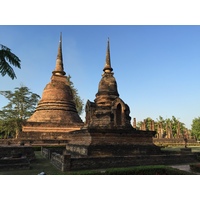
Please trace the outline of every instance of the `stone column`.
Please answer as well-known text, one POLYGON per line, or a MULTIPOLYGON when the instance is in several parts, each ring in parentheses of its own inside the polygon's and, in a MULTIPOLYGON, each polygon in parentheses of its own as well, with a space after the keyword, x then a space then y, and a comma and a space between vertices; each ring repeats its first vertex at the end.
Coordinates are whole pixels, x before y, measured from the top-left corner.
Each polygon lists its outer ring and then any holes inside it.
POLYGON ((157 126, 157 137, 159 140, 160 136, 160 123, 158 123, 157 126))
POLYGON ((143 129, 142 130, 146 131, 146 120, 144 120, 143 125, 143 129))
POLYGON ((71 168, 71 155, 67 154, 65 154, 61 156, 61 161, 62 165, 61 166, 61 170, 62 172, 69 171, 71 168))
POLYGON ((151 131, 155 131, 155 127, 154 120, 152 120, 151 123, 151 131))
POLYGON ((172 131, 171 123, 170 121, 169 127, 170 137, 168 138, 172 139, 173 138, 172 131))
POLYGON ((165 126, 166 132, 166 138, 168 138, 168 126, 166 122, 166 128, 165 126))
POLYGON ((180 122, 178 122, 177 132, 177 136, 175 137, 180 138, 180 122))
POLYGON ((136 118, 134 118, 133 121, 133 128, 137 129, 136 128, 136 118))
POLYGON ((160 124, 160 138, 163 138, 163 132, 162 121, 160 124))
POLYGON ((187 148, 188 138, 188 134, 186 128, 184 131, 183 137, 185 144, 185 148, 187 148))

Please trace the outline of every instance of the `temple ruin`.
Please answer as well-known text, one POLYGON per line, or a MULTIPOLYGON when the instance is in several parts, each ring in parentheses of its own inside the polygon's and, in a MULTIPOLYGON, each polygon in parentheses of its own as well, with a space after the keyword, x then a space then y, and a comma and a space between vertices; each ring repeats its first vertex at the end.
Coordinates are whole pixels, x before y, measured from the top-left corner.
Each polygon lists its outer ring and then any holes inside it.
POLYGON ((58 51, 55 68, 52 74, 51 80, 45 87, 43 92, 42 97, 37 106, 36 110, 30 118, 26 122, 22 129, 22 132, 19 134, 18 139, 23 140, 29 140, 32 142, 50 140, 48 141, 61 140, 68 140, 67 133, 71 131, 78 130, 84 125, 78 113, 73 99, 73 95, 65 74, 63 63, 62 48, 62 36, 60 36, 58 51))
POLYGON ((106 53, 106 60, 105 65, 103 69, 103 74, 98 87, 98 91, 94 100, 94 103, 88 100, 85 108, 86 114, 86 119, 85 124, 82 130, 69 133, 70 137, 70 141, 66 146, 66 152, 70 154, 73 157, 99 157, 122 156, 127 156, 139 154, 155 154, 159 152, 160 148, 154 145, 152 139, 155 134, 155 131, 148 131, 136 130, 131 124, 130 110, 128 105, 119 97, 116 80, 114 76, 113 69, 111 66, 110 53, 110 45, 108 40, 107 48, 106 53))
MULTIPOLYGON (((65 146, 64 151, 62 149, 57 152, 47 148, 42 148, 42 154, 46 157, 50 159, 52 164, 62 171, 78 169, 87 169, 117 167, 124 167, 136 165, 166 164, 177 163, 192 162, 196 160, 196 155, 187 152, 180 155, 162 153, 161 148, 153 143, 153 139, 156 134, 154 122, 151 122, 151 130, 146 129, 146 122, 144 121, 140 130, 136 129, 136 118, 131 126, 130 110, 128 105, 121 99, 118 91, 117 84, 111 65, 110 52, 110 43, 108 39, 106 54, 106 60, 102 76, 99 83, 97 92, 94 101, 88 100, 85 107, 86 117, 84 124, 77 112, 72 93, 64 71, 62 53, 62 38, 60 38, 56 62, 56 66, 52 74, 51 80, 44 89, 42 96, 34 113, 27 121, 17 139, 26 143, 28 140, 31 144, 44 145, 52 144, 59 145, 61 141, 65 146)), ((162 131, 162 124, 160 124, 160 131, 162 131)))

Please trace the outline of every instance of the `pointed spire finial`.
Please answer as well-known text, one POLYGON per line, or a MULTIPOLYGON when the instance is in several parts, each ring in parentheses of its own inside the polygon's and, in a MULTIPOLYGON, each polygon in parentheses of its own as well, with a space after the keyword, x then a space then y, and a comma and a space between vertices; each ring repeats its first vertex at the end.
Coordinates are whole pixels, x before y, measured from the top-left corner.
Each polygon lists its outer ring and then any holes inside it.
POLYGON ((55 75, 65 75, 66 73, 65 74, 63 64, 62 49, 62 33, 60 33, 60 39, 59 44, 57 57, 56 61, 56 65, 55 69, 52 73, 55 75))
POLYGON ((109 36, 108 38, 107 46, 106 57, 106 61, 105 66, 103 70, 105 73, 109 73, 113 71, 112 67, 111 67, 110 52, 110 47, 109 36))

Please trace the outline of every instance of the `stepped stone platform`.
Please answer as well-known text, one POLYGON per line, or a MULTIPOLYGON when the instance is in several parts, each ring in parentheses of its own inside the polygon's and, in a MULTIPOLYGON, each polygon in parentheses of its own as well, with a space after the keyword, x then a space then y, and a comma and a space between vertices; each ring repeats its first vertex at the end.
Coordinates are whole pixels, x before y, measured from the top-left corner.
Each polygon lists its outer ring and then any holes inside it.
POLYGON ((18 145, 13 146, 9 145, 10 146, 5 145, 7 146, 0 146, 0 170, 6 170, 25 169, 29 169, 30 167, 30 162, 36 159, 34 151, 32 147, 22 146, 16 146, 18 145))
POLYGON ((30 161, 35 160, 35 154, 33 148, 34 147, 28 146, 19 146, 15 145, 13 146, 0 146, 0 159, 2 159, 6 157, 11 158, 18 158, 25 157, 30 161))
POLYGON ((42 155, 48 159, 49 159, 52 164, 53 165, 58 169, 62 171, 78 170, 89 169, 100 169, 120 167, 127 167, 145 165, 181 165, 191 163, 197 163, 199 162, 198 158, 199 154, 197 153, 185 153, 183 154, 179 152, 175 152, 165 153, 163 152, 159 154, 138 154, 126 156, 116 156, 118 155, 112 156, 88 156, 82 157, 74 156, 69 154, 68 155, 66 151, 63 151, 63 153, 57 151, 57 152, 50 148, 43 148, 42 151, 42 155))
POLYGON ((121 167, 125 167, 143 165, 148 165, 177 164, 197 162, 197 154, 189 152, 180 153, 176 152, 174 153, 162 152, 161 148, 153 143, 153 138, 157 132, 153 131, 148 131, 136 130, 130 123, 131 118, 129 106, 120 98, 117 87, 117 83, 113 75, 110 59, 110 53, 109 40, 106 55, 106 62, 101 79, 99 83, 98 90, 96 97, 93 102, 89 100, 87 101, 85 109, 86 113, 86 120, 83 127, 79 130, 72 131, 68 132, 68 138, 69 140, 64 151, 61 153, 44 148, 42 150, 42 154, 49 159, 53 165, 62 171, 100 168, 121 167))
POLYGON ((0 170, 7 170, 5 171, 9 170, 24 169, 30 169, 30 161, 26 158, 12 158, 4 157, 6 158, 1 158, 0 161, 0 170))

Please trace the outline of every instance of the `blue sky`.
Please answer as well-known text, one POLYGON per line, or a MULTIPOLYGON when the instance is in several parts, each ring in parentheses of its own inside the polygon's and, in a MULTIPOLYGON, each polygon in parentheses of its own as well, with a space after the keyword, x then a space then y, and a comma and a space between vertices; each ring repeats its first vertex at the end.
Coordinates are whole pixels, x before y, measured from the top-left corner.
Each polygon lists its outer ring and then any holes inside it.
MULTIPOLYGON (((0 43, 10 48, 21 60, 21 69, 15 69, 17 79, 13 80, 6 76, 0 78, 0 90, 12 90, 22 84, 30 88, 31 91, 36 93, 41 96, 44 88, 50 80, 52 72, 55 66, 58 45, 60 32, 62 32, 63 40, 63 52, 64 68, 66 73, 72 75, 72 80, 80 95, 85 103, 88 99, 93 101, 97 92, 100 79, 105 62, 107 39, 109 36, 110 40, 111 63, 118 86, 118 89, 121 99, 130 106, 132 120, 134 117, 139 121, 147 117, 151 117, 155 120, 160 116, 167 118, 173 115, 190 128, 193 119, 199 116, 200 104, 200 94, 199 89, 200 81, 199 77, 200 71, 200 26, 179 26, 153 25, 149 26, 141 25, 124 25, 112 26, 114 25, 96 26, 77 26, 64 25, 48 26, 6 26, 0 25, 0 43)), ((6 106, 6 99, 0 95, 0 107, 6 106)), ((84 113, 82 117, 84 121, 84 113)))
MULTIPOLYGON (((131 116, 141 120, 149 116, 155 119, 160 115, 166 118, 173 115, 180 119, 189 129, 193 118, 199 117, 200 105, 199 79, 200 69, 200 16, 198 0, 134 0, 112 1, 75 0, 71 1, 62 0, 50 1, 33 0, 35 1, 10 0, 1 2, 0 35, 0 42, 10 48, 21 59, 22 69, 15 69, 18 78, 14 81, 7 77, 0 77, 0 90, 12 90, 24 83, 32 91, 41 95, 46 84, 50 81, 51 73, 55 66, 59 37, 61 30, 63 35, 63 54, 65 71, 72 76, 72 80, 80 95, 85 101, 89 98, 92 102, 95 98, 105 61, 107 38, 110 37, 111 62, 118 85, 120 96, 131 108, 131 116), (62 24, 67 25, 108 25, 108 26, 57 26, 62 24), (41 25, 41 26, 3 26, 1 25, 41 25), (111 25, 134 25, 130 26, 109 26, 111 25), (197 26, 175 26, 177 25, 199 25, 197 26), (174 26, 159 26, 161 25, 176 25, 174 26), (56 24, 56 26, 42 26, 56 24), (160 25, 158 26, 144 26, 146 25, 160 25)), ((115 191, 115 198, 119 199, 125 195, 130 198, 133 193, 128 193, 133 187, 137 188, 134 192, 134 196, 148 194, 153 188, 152 177, 143 179, 140 175, 137 180, 131 184, 131 188, 127 190, 130 184, 125 184, 126 191, 119 183, 119 178, 115 181, 108 177, 102 184, 114 185, 115 191), (147 192, 143 193, 143 187, 137 187, 141 185, 147 184, 147 192)), ((72 196, 81 194, 80 198, 85 194, 89 185, 92 190, 99 193, 97 186, 102 180, 93 179, 88 181, 88 177, 82 181, 71 179, 67 183, 63 178, 64 184, 52 185, 52 181, 45 181, 45 185, 54 190, 68 187, 72 196), (81 192, 77 193, 74 184, 78 185, 81 192)), ((6 177, 5 181, 13 184, 13 190, 20 190, 16 186, 19 180, 14 181, 13 177, 6 177)), ((36 195, 47 197, 48 194, 40 190, 44 183, 40 181, 36 195)), ((27 192, 33 181, 28 177, 24 176, 26 182, 31 182, 23 186, 27 192)), ((173 179, 174 186, 184 187, 186 182, 173 179)), ((49 198, 62 197, 63 193, 51 193, 49 198)), ((0 108, 6 104, 5 99, 0 95, 0 108)), ((5 194, 11 191, 9 187, 4 187, 5 194)), ((176 196, 180 199, 180 192, 176 196)), ((124 182, 128 183, 127 176, 124 182)), ((163 189, 163 184, 159 185, 163 189)), ((183 193, 184 197, 188 194, 183 193)))

